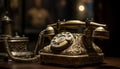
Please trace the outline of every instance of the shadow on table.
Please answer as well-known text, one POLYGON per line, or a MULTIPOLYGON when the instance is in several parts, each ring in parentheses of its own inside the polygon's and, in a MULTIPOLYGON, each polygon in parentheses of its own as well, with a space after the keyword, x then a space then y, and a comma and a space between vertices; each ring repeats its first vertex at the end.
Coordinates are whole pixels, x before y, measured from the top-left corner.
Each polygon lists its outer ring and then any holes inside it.
POLYGON ((1 69, 9 69, 11 68, 1 67, 0 68, 1 69))
POLYGON ((65 69, 63 68, 68 69, 120 69, 120 67, 116 65, 116 66, 109 65, 106 63, 99 63, 95 64, 90 64, 86 65, 74 66, 66 66, 62 65, 50 64, 42 64, 45 65, 50 66, 59 67, 65 69))
POLYGON ((96 69, 120 69, 120 67, 113 66, 105 65, 100 65, 102 66, 97 66, 96 69))

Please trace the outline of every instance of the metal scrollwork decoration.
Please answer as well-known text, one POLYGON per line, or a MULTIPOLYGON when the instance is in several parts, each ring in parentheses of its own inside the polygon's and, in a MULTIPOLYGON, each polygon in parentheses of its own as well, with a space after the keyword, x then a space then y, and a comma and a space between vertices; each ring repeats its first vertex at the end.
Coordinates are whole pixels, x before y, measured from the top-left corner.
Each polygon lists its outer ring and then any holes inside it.
POLYGON ((39 36, 35 49, 33 53, 33 56, 24 58, 17 57, 13 56, 13 55, 10 50, 10 45, 8 39, 9 41, 10 37, 6 37, 4 41, 5 41, 5 47, 7 52, 9 56, 12 60, 17 62, 38 63, 50 63, 66 65, 80 65, 94 63, 103 62, 104 58, 104 54, 100 48, 100 47, 95 44, 93 40, 95 38, 99 38, 99 39, 103 37, 106 38, 104 37, 108 38, 109 36, 109 32, 103 28, 107 28, 105 24, 101 24, 93 22, 89 22, 87 26, 86 24, 88 23, 77 20, 69 20, 67 21, 60 21, 59 24, 57 23, 59 22, 52 24, 48 25, 47 28, 40 32, 39 36), (69 29, 80 28, 82 27, 86 28, 85 29, 83 33, 81 35, 78 31, 78 33, 72 33, 69 31, 64 30, 67 28, 69 29), (44 39, 45 37, 48 38, 50 43, 47 45, 44 44, 46 43, 44 39), (63 58, 67 60, 66 61, 62 61, 63 58), (59 26, 59 30, 57 30, 58 26, 56 25, 60 25, 59 26), (101 33, 105 34, 103 35, 99 34, 101 33), (102 28, 98 28, 98 27, 102 27, 102 28), (97 37, 98 35, 99 37, 97 37), (101 29, 103 30, 100 30, 101 29), (77 60, 79 61, 76 61, 77 60))

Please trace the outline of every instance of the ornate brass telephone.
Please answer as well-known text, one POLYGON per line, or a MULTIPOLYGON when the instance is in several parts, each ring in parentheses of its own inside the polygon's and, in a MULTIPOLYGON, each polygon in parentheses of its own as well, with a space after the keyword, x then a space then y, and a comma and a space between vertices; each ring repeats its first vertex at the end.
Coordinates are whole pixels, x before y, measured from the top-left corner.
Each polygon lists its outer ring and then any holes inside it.
POLYGON ((5 39, 5 44, 6 50, 9 56, 13 61, 18 62, 28 62, 26 63, 34 62, 50 64, 66 65, 75 66, 83 65, 87 64, 100 63, 104 61, 104 54, 100 48, 100 47, 95 44, 93 40, 95 39, 93 38, 104 39, 108 39, 109 37, 109 33, 106 29, 106 25, 105 24, 101 24, 93 22, 92 22, 88 20, 85 22, 84 22, 77 20, 70 20, 66 21, 59 21, 56 23, 48 25, 47 28, 40 32, 38 40, 34 51, 34 55, 28 58, 22 58, 13 56, 9 48, 9 44, 8 40, 11 38, 7 37, 5 39), (78 28, 84 28, 84 32, 83 33, 75 32, 71 32, 70 30, 76 29, 78 28), (47 40, 45 39, 46 37, 47 39, 47 40), (69 28, 69 32, 68 30, 69 28))

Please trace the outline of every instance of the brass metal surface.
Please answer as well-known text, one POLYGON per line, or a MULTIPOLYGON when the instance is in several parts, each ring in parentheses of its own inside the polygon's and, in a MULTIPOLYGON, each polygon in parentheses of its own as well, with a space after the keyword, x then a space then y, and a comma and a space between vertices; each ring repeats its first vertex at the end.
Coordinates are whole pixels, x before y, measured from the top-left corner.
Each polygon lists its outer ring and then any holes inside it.
MULTIPOLYGON (((104 62, 104 54, 99 46, 94 43, 93 38, 94 40, 93 33, 94 30, 94 36, 98 36, 98 35, 102 38, 103 37, 109 37, 108 35, 106 36, 99 34, 96 35, 99 31, 99 30, 95 30, 96 28, 101 27, 105 28, 106 30, 106 25, 104 24, 100 24, 93 22, 89 22, 91 21, 84 22, 77 20, 70 20, 66 21, 60 21, 56 23, 47 25, 47 28, 40 32, 36 46, 32 57, 27 58, 15 57, 11 52, 14 48, 17 51, 21 50, 24 51, 24 49, 17 48, 21 43, 22 44, 23 45, 19 46, 25 48, 27 46, 23 43, 26 42, 25 43, 28 41, 24 39, 17 39, 20 37, 16 37, 16 39, 12 38, 8 38, 8 37, 4 39, 5 43, 5 48, 7 52, 9 57, 14 61, 16 62, 20 62, 25 63, 25 62, 30 63, 41 63, 56 64, 66 66, 68 65, 73 66, 85 65, 86 64, 100 63, 104 62), (82 34, 78 33, 80 32, 75 33, 70 31, 63 30, 67 28, 67 29, 84 28, 85 28, 82 34), (14 46, 9 43, 16 43, 12 50, 11 50, 10 46, 14 46), (44 38, 48 38, 48 39, 50 43, 46 45, 44 45, 48 42, 44 40, 46 39, 44 38), (19 45, 19 41, 20 43, 19 45)), ((110 33, 102 29, 102 31, 100 29, 100 33, 101 32, 103 32, 105 35, 106 34, 110 33), (105 33, 104 32, 107 32, 105 33)))

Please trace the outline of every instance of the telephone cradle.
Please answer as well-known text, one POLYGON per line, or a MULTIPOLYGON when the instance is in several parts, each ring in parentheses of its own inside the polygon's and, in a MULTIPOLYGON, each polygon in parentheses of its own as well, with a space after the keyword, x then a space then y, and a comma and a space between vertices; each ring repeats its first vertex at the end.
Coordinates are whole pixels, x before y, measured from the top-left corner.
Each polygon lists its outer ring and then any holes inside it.
POLYGON ((109 39, 109 31, 106 30, 107 28, 106 24, 102 24, 90 21, 91 20, 88 20, 85 22, 78 20, 69 20, 67 21, 59 21, 56 23, 51 24, 47 25, 46 29, 40 32, 37 43, 36 44, 35 49, 33 53, 32 57, 17 57, 12 54, 9 47, 9 41, 8 43, 9 38, 6 38, 4 41, 7 53, 10 58, 11 59, 16 62, 21 62, 25 63, 25 62, 29 63, 31 62, 35 62, 43 64, 53 64, 65 66, 77 66, 91 64, 99 63, 103 63, 104 61, 104 54, 101 49, 94 41, 94 39, 101 39, 99 40, 109 39), (82 33, 78 32, 79 29, 82 30, 82 33), (81 28, 83 29, 80 29, 81 28))
MULTIPOLYGON (((102 51, 97 45, 93 44, 94 45, 90 47, 88 46, 84 46, 84 41, 83 43, 81 39, 84 39, 83 36, 82 36, 79 34, 75 34, 74 33, 73 38, 75 38, 72 42, 71 44, 69 41, 67 45, 66 42, 62 41, 64 42, 61 42, 61 45, 63 45, 66 47, 62 47, 62 46, 58 48, 58 46, 56 47, 54 48, 54 46, 57 46, 55 45, 52 45, 52 43, 52 42, 51 41, 51 45, 49 45, 45 47, 43 47, 45 48, 41 50, 40 55, 40 59, 41 61, 39 62, 46 64, 50 64, 48 63, 55 64, 69 66, 76 66, 89 64, 102 63, 104 60, 104 53, 102 53, 102 51), (52 46, 53 46, 53 49, 52 47, 52 46)), ((65 39, 63 39, 62 34, 60 37, 59 33, 57 36, 60 38, 52 38, 57 40, 56 41, 58 40, 60 41, 59 39, 67 40, 67 38, 69 38, 70 37, 65 36, 68 37, 65 39)), ((64 33, 63 31, 61 34, 64 33)), ((66 33, 68 33, 67 31, 66 33)), ((54 40, 52 41, 54 42, 54 40)), ((56 43, 53 43, 54 44, 56 43)))
MULTIPOLYGON (((102 27, 106 27, 106 25, 102 24, 100 24, 92 22, 83 22, 75 20, 70 20, 68 21, 59 23, 58 25, 56 22, 56 25, 49 25, 52 26, 54 28, 58 29, 59 27, 59 32, 61 33, 56 34, 51 40, 49 45, 46 46, 41 49, 39 53, 40 55, 40 60, 41 60, 40 62, 44 64, 54 64, 66 66, 77 66, 91 64, 99 63, 103 63, 104 61, 104 54, 99 46, 96 45, 94 41, 94 38, 103 39, 108 39, 109 34, 108 34, 109 32, 102 27), (69 29, 75 28, 79 28, 82 27, 86 27, 83 33, 77 33, 65 31, 64 27, 65 28, 71 28, 69 29), (62 32, 61 29, 64 29, 62 32)), ((50 29, 49 27, 48 29, 50 29)), ((49 31, 50 33, 50 30, 49 31)))

